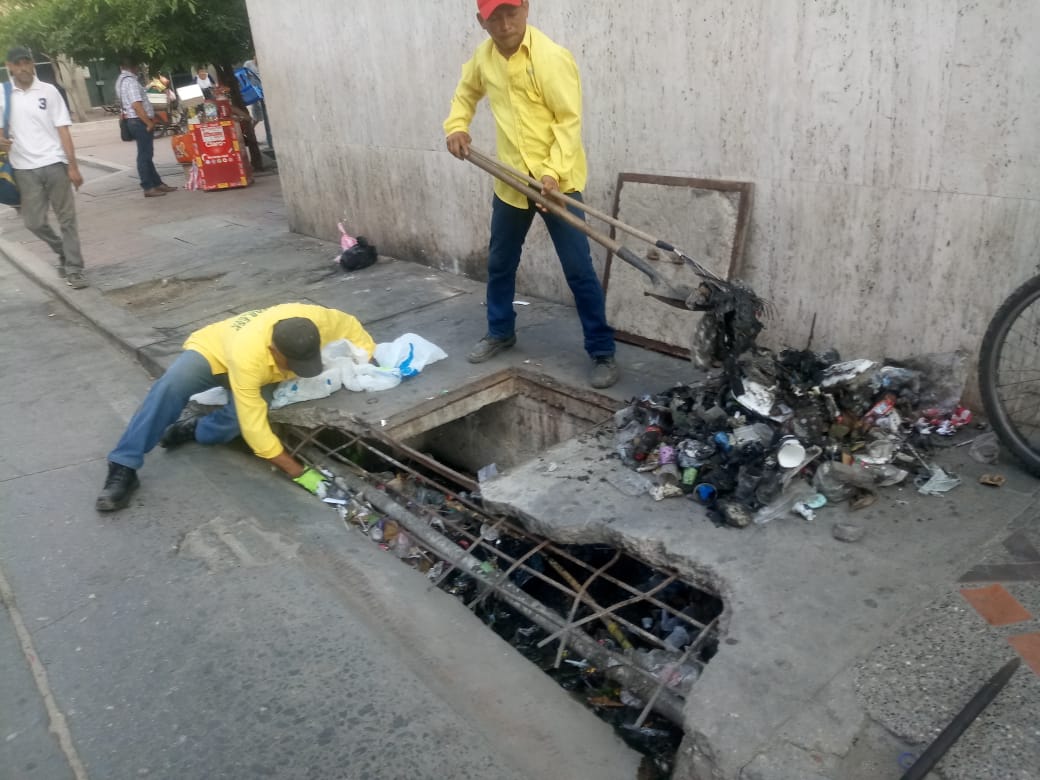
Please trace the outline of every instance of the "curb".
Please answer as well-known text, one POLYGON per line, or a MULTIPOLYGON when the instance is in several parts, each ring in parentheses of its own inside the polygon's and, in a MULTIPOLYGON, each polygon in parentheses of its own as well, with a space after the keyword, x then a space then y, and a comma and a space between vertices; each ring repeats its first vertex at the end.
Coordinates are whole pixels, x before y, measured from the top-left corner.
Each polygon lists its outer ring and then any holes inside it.
POLYGON ((78 313, 97 330, 118 346, 128 352, 153 376, 159 376, 166 368, 147 352, 146 348, 166 340, 165 336, 123 309, 111 305, 105 298, 103 293, 94 287, 77 290, 68 287, 56 274, 54 266, 29 250, 9 240, 0 238, 0 253, 32 281, 42 288, 52 293, 70 308, 78 313))
POLYGON ((110 173, 120 172, 130 170, 130 166, 121 165, 113 162, 89 156, 77 155, 77 161, 79 165, 110 173))

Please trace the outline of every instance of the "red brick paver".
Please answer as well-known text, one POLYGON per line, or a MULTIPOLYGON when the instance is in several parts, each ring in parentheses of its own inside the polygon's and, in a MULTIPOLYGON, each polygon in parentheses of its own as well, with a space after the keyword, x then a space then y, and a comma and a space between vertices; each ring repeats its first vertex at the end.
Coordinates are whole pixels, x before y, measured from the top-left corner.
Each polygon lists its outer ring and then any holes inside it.
POLYGON ((996 584, 991 586, 969 589, 961 589, 961 594, 989 624, 996 626, 1003 626, 1030 620, 1032 616, 1002 585, 996 584))
POLYGON ((1027 664, 1031 667, 1035 674, 1040 675, 1040 633, 1030 633, 1011 637, 1007 640, 1027 664))

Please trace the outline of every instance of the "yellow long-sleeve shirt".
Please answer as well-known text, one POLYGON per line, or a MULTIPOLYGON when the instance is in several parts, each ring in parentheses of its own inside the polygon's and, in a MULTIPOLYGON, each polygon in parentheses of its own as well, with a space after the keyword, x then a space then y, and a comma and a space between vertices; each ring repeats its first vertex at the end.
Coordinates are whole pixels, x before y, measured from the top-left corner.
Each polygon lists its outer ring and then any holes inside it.
POLYGON ((206 358, 214 374, 226 374, 234 401, 243 437, 258 457, 269 459, 279 455, 285 449, 271 429, 268 419, 268 407, 260 392, 263 386, 295 377, 292 372, 284 372, 278 368, 269 349, 275 324, 283 319, 302 317, 312 320, 319 330, 322 346, 340 339, 346 339, 367 352, 370 358, 375 351, 375 343, 356 318, 341 311, 311 304, 291 303, 250 311, 207 326, 191 334, 183 345, 183 349, 196 351, 206 358))
MULTIPOLYGON (((540 179, 547 174, 558 181, 563 192, 583 191, 587 177, 587 163, 581 137, 582 96, 579 72, 572 54, 529 24, 518 52, 508 59, 502 56, 490 39, 480 45, 472 58, 462 67, 462 75, 452 100, 451 111, 443 126, 446 135, 461 131, 467 132, 479 102, 486 94, 496 125, 496 145, 500 161, 540 179)), ((500 199, 518 208, 528 208, 528 199, 510 186, 496 180, 495 191, 500 199)))

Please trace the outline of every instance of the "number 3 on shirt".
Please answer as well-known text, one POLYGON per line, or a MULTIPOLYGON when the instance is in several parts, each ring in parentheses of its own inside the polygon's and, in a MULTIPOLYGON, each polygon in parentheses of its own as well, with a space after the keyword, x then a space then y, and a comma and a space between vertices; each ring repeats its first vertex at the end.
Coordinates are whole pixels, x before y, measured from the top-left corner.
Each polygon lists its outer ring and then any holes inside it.
POLYGON ((41 110, 47 110, 47 98, 38 98, 38 105, 41 110))

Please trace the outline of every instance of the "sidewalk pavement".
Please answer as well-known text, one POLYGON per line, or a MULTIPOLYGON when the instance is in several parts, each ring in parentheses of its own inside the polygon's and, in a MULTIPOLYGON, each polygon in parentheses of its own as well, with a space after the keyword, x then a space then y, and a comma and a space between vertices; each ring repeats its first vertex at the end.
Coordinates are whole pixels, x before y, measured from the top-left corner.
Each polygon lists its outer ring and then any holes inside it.
MULTIPOLYGON (((967 732, 941 765, 943 778, 1040 778, 1040 735, 1035 722, 1040 700, 1040 566, 1030 562, 1040 547, 1036 482, 1005 457, 996 467, 1009 479, 1002 489, 983 487, 976 482, 984 469, 958 447, 944 454, 941 465, 963 477, 962 486, 942 497, 921 497, 911 488, 887 488, 875 505, 853 514, 845 505, 825 509, 814 524, 791 518, 742 530, 715 528, 688 502, 630 498, 606 484, 621 476, 607 431, 563 442, 483 487, 486 500, 511 508, 537 531, 561 541, 607 541, 716 590, 725 601, 720 650, 695 686, 686 708, 687 735, 676 777, 861 780, 900 777, 900 765, 922 750, 1003 662, 1018 655, 1026 660, 996 702, 967 732), (832 524, 845 521, 866 528, 864 541, 848 545, 832 538, 832 524)), ((0 252, 158 373, 178 352, 186 334, 203 324, 252 308, 298 299, 339 308, 356 315, 379 342, 418 332, 443 348, 450 357, 390 392, 362 395, 342 391, 323 401, 286 407, 278 416, 304 426, 328 421, 347 428, 392 427, 415 409, 511 368, 547 376, 592 400, 620 407, 624 400, 696 378, 690 363, 622 344, 617 351, 624 379, 604 394, 589 391, 577 317, 571 308, 533 299, 519 309, 518 346, 489 362, 473 367, 463 356, 484 331, 483 284, 402 260, 386 259, 350 276, 335 266, 336 245, 288 232, 277 175, 261 174, 250 188, 209 193, 179 191, 154 200, 142 198, 133 169, 133 144, 120 144, 115 123, 102 121, 73 127, 87 181, 78 197, 80 230, 91 289, 70 290, 56 277, 48 248, 25 231, 13 209, 0 215, 0 252)), ((182 185, 184 176, 166 142, 156 142, 156 163, 167 184, 182 185)))

